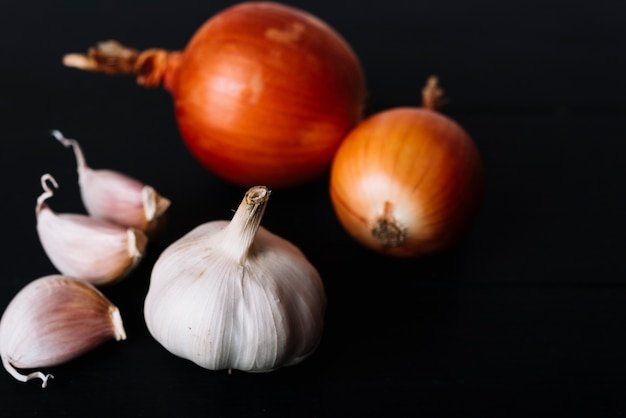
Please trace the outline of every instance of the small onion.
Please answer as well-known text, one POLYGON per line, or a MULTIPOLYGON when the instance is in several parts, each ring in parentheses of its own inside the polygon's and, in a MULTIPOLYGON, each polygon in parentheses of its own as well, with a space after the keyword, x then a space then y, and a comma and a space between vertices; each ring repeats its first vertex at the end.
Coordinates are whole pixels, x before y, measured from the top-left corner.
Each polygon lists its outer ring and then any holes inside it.
POLYGON ((104 42, 89 50, 87 55, 69 54, 64 57, 65 65, 104 73, 137 75, 139 84, 149 87, 162 85, 172 94, 179 129, 188 149, 207 168, 228 181, 245 186, 264 184, 274 188, 295 186, 317 178, 327 171, 336 150, 344 137, 362 118, 365 98, 365 79, 360 62, 349 44, 329 25, 305 11, 274 2, 244 2, 221 11, 205 22, 196 32, 182 52, 151 49, 140 52, 113 41, 104 42))
POLYGON ((437 85, 437 78, 432 76, 423 92, 423 107, 397 107, 374 114, 363 121, 349 134, 341 145, 332 163, 330 178, 330 196, 336 214, 341 224, 356 241, 373 250, 388 255, 400 257, 416 257, 436 253, 450 248, 461 239, 472 222, 481 203, 484 186, 483 166, 478 150, 468 133, 457 123, 436 110, 441 104, 442 91, 437 85))

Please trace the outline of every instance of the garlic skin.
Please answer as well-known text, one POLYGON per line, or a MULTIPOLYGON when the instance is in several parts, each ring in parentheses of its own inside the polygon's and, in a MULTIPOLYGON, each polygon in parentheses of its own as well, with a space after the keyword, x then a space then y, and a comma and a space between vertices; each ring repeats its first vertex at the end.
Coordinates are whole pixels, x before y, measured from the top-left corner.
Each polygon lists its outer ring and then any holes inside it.
POLYGON ((41 379, 44 389, 52 375, 37 371, 26 374, 20 373, 16 368, 28 369, 55 366, 71 360, 91 350, 109 340, 126 340, 126 335, 119 309, 91 284, 63 275, 49 275, 37 279, 29 283, 17 293, 7 306, 0 320, 0 355, 4 368, 16 379, 22 383, 34 379, 41 379))
POLYGON ((138 229, 124 227, 111 222, 94 218, 81 214, 56 214, 45 201, 53 195, 48 181, 57 189, 58 185, 50 174, 45 174, 40 178, 44 193, 38 197, 36 209, 38 235, 43 248, 52 263, 60 273, 100 286, 113 283, 127 276, 138 264, 144 255, 148 240, 146 235, 138 229))
POLYGON ((75 153, 82 201, 88 213, 93 217, 110 221, 123 226, 139 229, 145 232, 153 231, 162 219, 170 205, 170 200, 159 194, 153 187, 144 184, 138 180, 120 172, 105 169, 95 170, 87 165, 82 149, 76 140, 65 138, 59 130, 54 130, 50 133, 66 147, 71 147, 75 153))
POLYGON ((263 372, 298 363, 314 351, 322 336, 326 299, 323 283, 317 271, 295 245, 259 226, 270 192, 267 188, 260 186, 249 190, 231 221, 213 221, 200 225, 171 245, 162 253, 154 266, 144 308, 144 315, 148 329, 154 338, 170 352, 210 370, 234 369, 252 372, 263 372))

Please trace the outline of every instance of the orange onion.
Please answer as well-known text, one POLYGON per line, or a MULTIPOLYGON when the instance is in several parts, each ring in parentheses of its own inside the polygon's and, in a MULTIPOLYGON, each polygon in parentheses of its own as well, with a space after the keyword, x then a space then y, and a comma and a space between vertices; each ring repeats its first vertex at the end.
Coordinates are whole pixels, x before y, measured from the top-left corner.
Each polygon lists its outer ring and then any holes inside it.
POLYGON ((140 52, 111 40, 90 48, 87 54, 67 54, 64 58, 65 65, 98 72, 136 75, 139 84, 147 87, 162 86, 171 93, 174 101, 176 118, 181 135, 192 154, 212 172, 231 182, 244 186, 263 184, 275 188, 295 186, 312 180, 327 172, 334 154, 343 138, 362 118, 366 91, 364 74, 358 58, 346 40, 325 22, 305 11, 274 2, 244 2, 228 8, 211 17, 199 28, 182 51, 167 51, 155 48, 140 52))
POLYGON ((441 105, 443 91, 437 86, 437 77, 431 77, 423 91, 422 107, 397 107, 371 115, 352 130, 338 149, 331 166, 329 188, 333 208, 342 226, 356 241, 377 252, 396 257, 415 257, 429 255, 449 249, 461 239, 472 223, 482 200, 484 185, 484 172, 481 157, 472 139, 460 125, 437 110, 441 105))

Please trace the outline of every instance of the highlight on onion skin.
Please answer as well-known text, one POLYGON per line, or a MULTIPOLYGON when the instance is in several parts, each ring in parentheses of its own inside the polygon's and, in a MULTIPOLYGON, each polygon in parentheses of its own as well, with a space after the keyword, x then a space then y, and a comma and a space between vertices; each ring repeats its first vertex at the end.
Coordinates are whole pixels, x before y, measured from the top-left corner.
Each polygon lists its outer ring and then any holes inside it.
POLYGON ((172 94, 176 118, 182 138, 192 154, 209 170, 232 183, 244 186, 265 184, 273 188, 293 187, 313 180, 327 172, 335 152, 345 135, 362 119, 366 94, 365 77, 357 55, 342 36, 322 20, 303 10, 273 2, 244 2, 228 8, 209 18, 196 32, 182 51, 171 51, 155 48, 140 52, 114 41, 103 42, 90 49, 86 55, 69 54, 64 57, 64 65, 103 73, 136 75, 139 84, 148 87, 162 86, 172 94))
POLYGON ((340 223, 355 240, 369 249, 386 255, 405 258, 430 255, 450 249, 464 237, 473 223, 482 202, 484 191, 484 169, 481 157, 473 140, 460 125, 437 110, 441 105, 442 92, 437 85, 437 77, 431 77, 425 89, 422 107, 398 107, 379 112, 367 118, 351 131, 341 145, 332 163, 329 189, 333 207, 340 223))

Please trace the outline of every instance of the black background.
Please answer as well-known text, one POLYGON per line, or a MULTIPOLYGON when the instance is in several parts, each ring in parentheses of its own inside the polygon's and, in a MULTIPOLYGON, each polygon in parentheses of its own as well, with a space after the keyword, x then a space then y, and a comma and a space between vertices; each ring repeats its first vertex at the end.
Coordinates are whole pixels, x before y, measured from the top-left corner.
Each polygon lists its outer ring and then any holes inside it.
POLYGON ((626 2, 622 0, 571 1, 405 0, 367 1, 292 1, 288 3, 314 13, 337 29, 355 49, 367 75, 372 111, 403 105, 420 105, 420 91, 428 75, 437 74, 449 100, 444 112, 466 128, 482 153, 487 173, 487 193, 478 221, 460 246, 442 255, 414 260, 397 260, 370 253, 352 241, 338 224, 329 201, 327 178, 301 188, 274 192, 262 224, 299 246, 323 275, 329 301, 324 338, 317 351, 303 363, 267 374, 212 372, 169 354, 151 338, 144 325, 142 310, 152 264, 167 245, 201 222, 229 218, 245 191, 207 173, 188 153, 177 131, 171 98, 165 90, 140 88, 132 77, 111 77, 62 67, 62 56, 110 38, 140 49, 152 47, 180 49, 203 22, 233 1, 4 0, 0 16, 0 157, 2 236, 0 271, 0 309, 30 280, 55 272, 36 238, 34 210, 42 173, 53 173, 61 186, 50 203, 57 212, 82 212, 73 155, 48 135, 52 128, 80 141, 92 168, 113 168, 141 179, 171 198, 170 224, 158 241, 151 242, 142 264, 124 282, 102 290, 123 312, 128 340, 107 343, 79 359, 47 370, 56 376, 44 390, 38 382, 19 383, 6 373, 0 374, 0 416, 104 416, 321 417, 330 416, 509 417, 517 416, 626 417, 626 269, 624 264, 626 204, 624 156, 626 136, 626 2))

